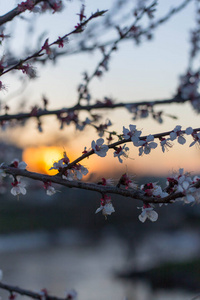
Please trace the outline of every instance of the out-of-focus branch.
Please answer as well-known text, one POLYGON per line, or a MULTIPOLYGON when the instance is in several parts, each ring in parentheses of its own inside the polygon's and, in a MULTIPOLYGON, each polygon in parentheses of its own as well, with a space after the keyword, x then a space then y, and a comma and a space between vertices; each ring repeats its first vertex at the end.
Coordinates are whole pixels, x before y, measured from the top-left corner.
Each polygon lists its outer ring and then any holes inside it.
MULTIPOLYGON (((0 26, 8 22, 13 20, 14 18, 22 13, 23 12, 19 10, 17 6, 16 8, 15 8, 4 15, 0 16, 0 26)), ((34 3, 35 1, 35 5, 36 5, 41 2, 46 0, 35 0, 34 3)))
POLYGON ((84 21, 80 24, 77 25, 74 30, 73 29, 70 33, 66 34, 55 41, 49 44, 48 43, 48 38, 46 41, 44 45, 47 43, 46 48, 43 46, 42 48, 31 55, 23 59, 21 59, 13 66, 8 68, 1 72, 0 76, 1 76, 13 70, 18 69, 26 62, 31 60, 32 59, 43 56, 44 55, 43 51, 48 48, 49 49, 54 45, 60 44, 59 43, 60 41, 64 41, 67 37, 73 34, 79 33, 83 31, 88 22, 95 18, 103 15, 106 11, 107 10, 102 10, 104 11, 98 11, 90 16, 89 18, 84 21))
MULTIPOLYGON (((172 203, 175 199, 180 198, 186 195, 180 192, 177 192, 170 194, 166 197, 160 198, 162 197, 151 197, 145 196, 145 192, 141 190, 137 189, 125 189, 113 186, 106 186, 100 185, 93 183, 88 183, 80 181, 74 180, 73 181, 69 180, 61 179, 60 175, 56 175, 52 176, 33 172, 28 172, 30 171, 15 168, 6 166, 3 166, 2 168, 6 174, 14 175, 14 177, 19 176, 36 180, 43 182, 49 182, 54 183, 70 188, 76 188, 81 189, 98 192, 101 194, 114 194, 124 196, 122 197, 127 197, 147 203, 159 204, 160 203, 172 203)), ((200 181, 193 186, 199 189, 200 185, 200 181)))
POLYGON ((42 292, 40 293, 33 292, 25 289, 23 289, 19 287, 14 286, 2 283, 1 281, 0 283, 0 289, 6 290, 11 293, 15 293, 23 296, 27 296, 33 299, 37 299, 42 300, 40 299, 51 300, 65 300, 68 298, 60 298, 53 296, 45 295, 45 299, 44 296, 42 298, 43 293, 42 292))
POLYGON ((53 115, 57 115, 57 116, 63 113, 67 113, 75 111, 87 111, 103 109, 112 109, 125 107, 126 108, 131 107, 150 106, 152 107, 156 105, 163 105, 175 103, 184 103, 188 101, 190 101, 190 99, 184 99, 178 96, 170 99, 159 100, 147 101, 128 102, 112 103, 111 104, 97 103, 93 105, 81 105, 79 104, 68 108, 64 108, 56 110, 48 110, 38 109, 34 114, 30 113, 9 114, 1 115, 0 116, 0 121, 7 121, 15 119, 16 120, 22 120, 36 117, 37 118, 42 116, 53 115))

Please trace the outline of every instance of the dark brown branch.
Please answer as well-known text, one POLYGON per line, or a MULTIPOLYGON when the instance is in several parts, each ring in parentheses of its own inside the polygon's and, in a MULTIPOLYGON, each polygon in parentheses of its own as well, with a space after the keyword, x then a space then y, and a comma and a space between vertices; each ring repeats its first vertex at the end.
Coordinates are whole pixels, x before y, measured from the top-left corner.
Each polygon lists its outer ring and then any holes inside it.
MULTIPOLYGON (((38 299, 41 300, 42 298, 42 294, 34 292, 27 290, 14 286, 13 286, 0 282, 0 288, 4 290, 6 290, 11 293, 15 293, 19 294, 23 296, 27 296, 34 299, 38 299)), ((66 297, 65 299, 47 295, 45 298, 47 300, 66 300, 66 297)))
MULTIPOLYGON (((24 63, 31 60, 44 55, 44 53, 41 53, 45 50, 42 48, 24 59, 20 59, 14 66, 10 67, 2 72, 1 72, 0 76, 1 76, 13 70, 20 68, 22 65, 24 63)), ((95 18, 103 15, 108 10, 104 10, 102 11, 98 11, 90 16, 90 17, 83 22, 72 31, 69 33, 59 38, 59 40, 63 40, 67 38, 68 36, 81 32, 87 24, 90 21, 95 18)), ((58 44, 58 40, 56 40, 48 45, 49 48, 53 46, 54 45, 58 44)))
MULTIPOLYGON (((146 203, 169 203, 178 198, 186 196, 182 193, 173 193, 168 196, 163 198, 149 197, 145 196, 144 192, 140 190, 136 189, 129 189, 129 190, 111 186, 104 186, 92 183, 88 183, 79 181, 72 181, 66 180, 61 178, 61 176, 66 170, 71 168, 84 159, 94 154, 94 150, 91 150, 84 154, 75 160, 71 163, 69 163, 67 167, 63 168, 61 173, 53 176, 37 173, 31 172, 24 170, 3 165, 1 167, 5 172, 5 173, 13 175, 14 177, 21 176, 44 182, 51 182, 59 184, 67 187, 74 188, 84 189, 94 191, 101 193, 105 193, 116 194, 135 199, 140 200, 146 203)), ((131 138, 129 139, 124 139, 108 145, 109 149, 113 149, 118 146, 127 142, 131 142, 131 138)), ((153 134, 154 138, 158 138, 159 139, 170 134, 173 131, 168 131, 163 133, 153 134)), ((142 136, 139 140, 145 140, 148 136, 142 136)), ((197 189, 200 185, 200 182, 197 182, 195 186, 197 189)), ((194 132, 200 131, 200 128, 194 128, 194 132)), ((185 133, 185 129, 180 132, 185 133)))
MULTIPOLYGON (((175 199, 186 196, 182 193, 178 192, 179 193, 174 193, 168 196, 163 198, 155 197, 149 197, 145 196, 145 192, 141 190, 137 189, 125 189, 113 186, 104 186, 92 183, 88 183, 80 181, 72 181, 66 180, 61 178, 59 174, 54 176, 37 173, 6 166, 2 166, 2 168, 5 172, 7 174, 13 175, 14 177, 19 176, 36 180, 43 182, 50 182, 54 183, 71 188, 75 188, 93 191, 98 192, 102 194, 114 194, 123 196, 131 198, 135 200, 139 200, 145 203, 151 203, 155 204, 164 203, 172 203, 175 199)), ((199 187, 200 183, 198 183, 194 186, 199 187)))
MULTIPOLYGON (((91 150, 84 154, 75 160, 66 167, 62 169, 64 174, 64 171, 71 168, 78 163, 84 159, 94 154, 94 150, 91 150)), ((131 140, 131 138, 127 139, 123 139, 113 143, 109 145, 108 146, 109 149, 114 149, 118 146, 129 142, 133 142, 131 140)), ((155 140, 156 138, 159 139, 164 137, 170 135, 170 134, 173 130, 165 132, 162 133, 152 134, 154 136, 155 140)), ((146 140, 147 136, 143 136, 138 139, 142 140, 146 140)), ((194 132, 196 132, 200 131, 200 128, 196 128, 195 127, 194 132)), ((182 133, 185 133, 185 130, 181 130, 182 133)))
POLYGON ((7 121, 15 119, 18 120, 22 120, 35 117, 39 117, 49 115, 59 115, 63 113, 67 113, 73 111, 89 111, 98 109, 112 109, 124 107, 126 108, 130 106, 131 107, 148 106, 163 105, 175 103, 184 103, 188 101, 190 101, 190 99, 183 99, 180 97, 173 97, 175 98, 161 100, 147 101, 128 102, 124 103, 122 102, 118 103, 114 103, 108 106, 108 105, 103 103, 99 103, 92 105, 77 105, 67 108, 65 108, 57 110, 46 110, 38 109, 38 110, 34 115, 30 113, 9 114, 1 115, 0 116, 0 121, 7 121))
MULTIPOLYGON (((23 12, 19 10, 17 6, 16 8, 15 8, 4 15, 2 16, 0 16, 0 26, 8 22, 13 20, 14 18, 22 13, 23 12)), ((35 0, 35 5, 43 1, 45 0, 35 0)))

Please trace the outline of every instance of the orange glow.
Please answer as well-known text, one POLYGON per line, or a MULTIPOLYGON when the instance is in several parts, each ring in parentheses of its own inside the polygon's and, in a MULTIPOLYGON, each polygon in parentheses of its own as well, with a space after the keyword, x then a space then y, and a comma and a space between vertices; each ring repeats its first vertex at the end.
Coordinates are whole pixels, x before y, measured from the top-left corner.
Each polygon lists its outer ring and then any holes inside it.
POLYGON ((49 147, 43 146, 39 147, 32 147, 26 148, 23 152, 23 160, 27 163, 28 167, 26 168, 30 171, 33 171, 47 174, 52 175, 54 175, 58 172, 55 170, 49 170, 53 165, 53 163, 57 161, 63 157, 63 148, 61 147, 51 146, 49 147))

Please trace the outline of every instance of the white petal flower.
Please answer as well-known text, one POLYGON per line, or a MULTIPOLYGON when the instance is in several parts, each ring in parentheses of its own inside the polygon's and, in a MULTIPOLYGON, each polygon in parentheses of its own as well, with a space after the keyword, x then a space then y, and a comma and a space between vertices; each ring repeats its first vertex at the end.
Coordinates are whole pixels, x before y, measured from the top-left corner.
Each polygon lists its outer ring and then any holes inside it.
POLYGON ((93 140, 91 145, 93 150, 94 150, 95 153, 101 157, 105 157, 109 148, 107 145, 103 144, 104 143, 104 139, 102 138, 101 138, 97 140, 95 144, 95 141, 93 140))
POLYGON ((130 148, 126 147, 126 143, 123 147, 119 146, 120 147, 116 147, 116 149, 114 153, 114 157, 118 157, 119 162, 122 163, 123 161, 121 157, 121 156, 126 158, 129 156, 125 153, 130 150, 128 149, 130 148))
POLYGON ((22 194, 25 195, 26 193, 26 191, 25 186, 27 186, 23 183, 17 181, 13 183, 12 182, 13 188, 11 190, 11 195, 12 193, 15 197, 16 196, 20 194, 22 194))
POLYGON ((191 135, 193 132, 193 131, 192 127, 188 127, 185 131, 185 132, 187 135, 191 135))
POLYGON ((56 191, 54 187, 50 186, 48 186, 46 190, 47 195, 50 196, 51 196, 56 193, 56 191))
POLYGON ((106 217, 107 215, 111 215, 114 211, 115 213, 115 210, 113 206, 111 201, 111 197, 110 197, 106 195, 104 195, 101 200, 101 204, 99 208, 97 209, 95 213, 99 213, 98 212, 102 211, 102 214, 106 217))
POLYGON ((26 163, 22 161, 22 163, 21 161, 20 163, 18 159, 14 159, 11 163, 11 166, 17 168, 22 169, 26 169, 27 165, 26 163))
POLYGON ((158 217, 157 211, 156 213, 153 209, 153 207, 147 206, 144 205, 142 208, 142 212, 138 217, 141 222, 144 223, 146 220, 147 219, 151 220, 153 222, 157 221, 158 217))
POLYGON ((136 125, 129 125, 129 129, 128 129, 124 127, 123 128, 123 135, 124 139, 129 139, 130 137, 132 141, 135 146, 137 146, 137 144, 139 140, 139 138, 142 132, 137 130, 136 127, 136 125))
POLYGON ((170 143, 171 139, 170 138, 166 139, 165 138, 161 138, 160 144, 162 148, 163 153, 164 153, 166 149, 167 151, 169 147, 170 149, 173 145, 170 143))
MULTIPOLYGON (((186 141, 184 137, 183 136, 183 132, 181 130, 181 126, 179 125, 178 124, 170 134, 170 137, 172 141, 176 139, 178 136, 178 143, 183 144, 181 145, 185 144, 186 141)), ((189 130, 188 131, 189 133, 189 130)))
POLYGON ((140 157, 143 153, 145 154, 149 154, 151 151, 151 149, 155 149, 158 145, 157 143, 153 142, 154 138, 154 136, 152 135, 148 135, 150 136, 147 136, 146 140, 141 140, 138 142, 138 146, 142 146, 139 149, 139 155, 140 157))
POLYGON ((179 136, 178 139, 178 143, 182 144, 182 145, 186 143, 186 139, 182 136, 179 136))

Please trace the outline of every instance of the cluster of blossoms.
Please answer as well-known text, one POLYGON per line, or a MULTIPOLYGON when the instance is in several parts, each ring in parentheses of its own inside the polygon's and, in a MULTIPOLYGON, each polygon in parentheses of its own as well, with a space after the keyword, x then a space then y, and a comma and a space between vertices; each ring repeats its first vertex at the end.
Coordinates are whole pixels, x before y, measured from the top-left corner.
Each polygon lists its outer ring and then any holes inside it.
MULTIPOLYGON (((139 156, 143 155, 144 154, 149 154, 151 151, 151 149, 155 149, 158 145, 154 140, 154 136, 153 135, 149 135, 144 139, 145 138, 140 139, 141 133, 141 131, 137 130, 135 125, 129 125, 129 129, 123 127, 123 138, 126 140, 131 139, 131 142, 132 140, 134 146, 139 147, 139 156)), ((194 130, 190 127, 189 127, 184 131, 182 130, 180 125, 177 125, 169 134, 169 138, 165 138, 161 135, 162 136, 158 136, 163 153, 164 152, 173 146, 171 142, 177 139, 178 143, 182 145, 186 143, 186 139, 184 138, 184 134, 189 135, 191 135, 194 141, 190 144, 190 147, 197 143, 198 144, 200 144, 200 133, 199 133, 195 130, 194 130)))
POLYGON ((190 99, 190 101, 193 107, 197 112, 198 114, 200 111, 200 95, 199 90, 200 76, 199 71, 197 72, 188 71, 186 74, 180 77, 180 84, 178 88, 178 95, 179 95, 184 99, 190 99))
POLYGON ((161 111, 155 112, 154 107, 154 103, 152 102, 147 103, 149 104, 142 105, 128 104, 125 106, 129 112, 130 112, 133 117, 131 118, 135 121, 141 119, 147 118, 150 116, 159 123, 163 123, 163 119, 162 117, 163 115, 163 111, 161 111))
MULTIPOLYGON (((13 186, 11 190, 11 194, 15 196, 19 196, 20 194, 25 195, 26 193, 26 187, 25 183, 20 181, 20 176, 18 176, 13 178, 12 186, 13 186)), ((19 162, 19 160, 17 159, 15 159, 11 162, 10 167, 18 168, 24 170, 26 169, 27 164, 24 162, 19 162)))
POLYGON ((64 6, 62 1, 60 0, 56 0, 42 1, 42 4, 36 5, 35 6, 35 1, 31 0, 25 0, 27 1, 22 1, 19 5, 18 3, 18 8, 17 6, 19 12, 23 12, 27 10, 34 12, 44 12, 47 10, 53 10, 53 13, 58 12, 62 10, 64 6))
POLYGON ((87 175, 89 170, 82 165, 78 163, 73 165, 73 166, 65 170, 62 169, 67 168, 70 162, 70 161, 65 152, 64 153, 63 158, 53 164, 53 167, 50 168, 50 170, 58 170, 61 174, 62 172, 62 178, 70 181, 75 180, 81 180, 83 176, 87 175))
POLYGON ((184 201, 184 203, 190 203, 199 202, 200 197, 199 194, 199 190, 195 187, 195 183, 197 183, 200 179, 197 175, 193 179, 191 176, 187 171, 185 174, 183 169, 179 169, 179 173, 174 175, 173 177, 168 177, 167 180, 167 186, 166 191, 169 193, 180 192, 183 196, 177 199, 177 200, 184 201))
POLYGON ((27 65, 22 65, 19 67, 17 68, 23 71, 22 72, 28 76, 28 77, 32 79, 35 78, 36 78, 36 71, 34 67, 29 64, 25 64, 27 65))
MULTIPOLYGON (((199 182, 200 178, 196 176, 193 179, 187 171, 185 174, 183 169, 179 169, 179 173, 167 178, 167 186, 164 191, 157 183, 148 183, 143 185, 139 188, 130 178, 127 174, 123 174, 118 182, 117 187, 125 187, 125 189, 134 189, 138 190, 139 189, 143 191, 145 196, 151 197, 159 199, 167 197, 175 193, 180 193, 180 197, 175 200, 178 201, 184 201, 185 204, 198 202, 200 201, 199 190, 194 185, 199 182)), ((158 213, 154 210, 154 206, 148 203, 144 203, 144 205, 140 208, 142 211, 138 218, 143 223, 148 219, 153 222, 157 221, 158 217, 158 213)), ((96 210, 96 214, 101 211, 105 217, 112 214, 115 210, 112 203, 111 197, 105 194, 102 195, 100 207, 96 210)), ((102 178, 102 182, 97 183, 105 186, 106 185, 113 185, 113 181, 109 179, 102 178)))
POLYGON ((98 212, 102 211, 102 214, 106 217, 108 216, 106 215, 111 215, 111 214, 116 211, 115 210, 113 206, 111 201, 111 197, 106 195, 107 194, 103 195, 101 199, 100 198, 101 204, 100 206, 96 211, 97 214, 98 212))

